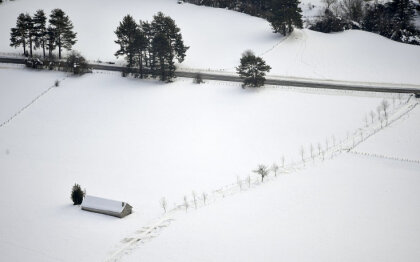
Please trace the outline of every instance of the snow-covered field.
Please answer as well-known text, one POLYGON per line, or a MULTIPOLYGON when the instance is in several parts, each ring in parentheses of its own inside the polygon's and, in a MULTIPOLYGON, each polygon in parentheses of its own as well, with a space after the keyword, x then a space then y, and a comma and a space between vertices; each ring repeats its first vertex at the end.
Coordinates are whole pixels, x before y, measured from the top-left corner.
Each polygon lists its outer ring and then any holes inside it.
POLYGON ((346 154, 296 173, 282 175, 276 179, 256 188, 225 199, 212 205, 196 210, 192 210, 174 222, 152 241, 145 244, 126 257, 122 261, 293 261, 341 261, 345 262, 360 261, 419 261, 420 257, 420 212, 418 188, 420 184, 419 164, 415 164, 346 154))
MULTIPOLYGON (((124 16, 129 13, 139 20, 151 20, 153 15, 160 11, 174 18, 181 29, 186 45, 190 46, 185 62, 179 66, 185 69, 215 70, 225 72, 234 72, 242 52, 250 49, 263 56, 272 68, 271 76, 296 77, 353 81, 391 83, 402 83, 420 85, 418 74, 420 67, 418 60, 420 56, 420 47, 398 43, 374 34, 355 30, 336 34, 325 34, 306 30, 297 30, 287 39, 277 34, 273 34, 268 22, 262 19, 227 10, 186 4, 177 4, 175 0, 127 0, 121 1, 107 0, 75 1, 55 0, 45 0, 39 1, 19 0, 0 6, 0 52, 23 52, 9 47, 10 28, 14 26, 19 13, 24 12, 34 13, 38 9, 43 8, 48 14, 54 8, 62 8, 70 17, 78 34, 78 43, 73 48, 80 51, 91 60, 114 61, 114 54, 118 47, 114 42, 115 38, 114 31, 124 16), (80 12, 81 5, 87 10, 95 10, 95 12, 86 11, 80 12)), ((316 16, 321 5, 320 1, 301 1, 305 17, 316 16), (307 7, 310 2, 318 7, 311 10, 307 7)))
MULTIPOLYGON (((190 79, 178 79, 175 83, 169 84, 125 78, 117 74, 99 72, 81 77, 66 77, 64 73, 38 72, 44 78, 35 85, 41 91, 50 87, 56 79, 63 79, 58 87, 52 89, 11 121, 0 129, 0 171, 3 182, 0 187, 0 205, 8 214, 1 219, 0 238, 1 255, 9 260, 24 260, 30 256, 32 260, 95 261, 105 258, 119 241, 162 214, 158 201, 165 195, 171 208, 174 202, 181 203, 184 195, 191 195, 192 189, 199 193, 206 192, 236 181, 237 176, 245 177, 259 164, 278 163, 284 154, 287 163, 300 160, 299 149, 303 145, 308 155, 310 144, 321 143, 324 149, 327 138, 331 145, 334 136, 337 142, 362 125, 364 114, 376 108, 382 99, 373 95, 364 97, 359 93, 322 91, 318 94, 299 89, 269 87, 257 90, 239 88, 240 84, 209 82, 203 85, 192 84, 190 79), (122 220, 84 212, 71 205, 69 197, 71 187, 77 181, 90 194, 125 201, 134 206, 135 213, 122 220)), ((4 110, 11 115, 31 101, 33 72, 27 69, 1 68, 0 77, 9 86, 1 89, 0 104, 8 105, 4 110), (7 102, 9 89, 14 89, 14 103, 7 102)))
POLYGON ((420 161, 420 140, 418 139, 420 127, 420 108, 416 107, 411 113, 407 115, 396 124, 391 126, 384 130, 354 149, 355 152, 372 154, 378 156, 420 161))
MULTIPOLYGON (((0 210, 0 256, 2 261, 102 261, 111 258, 135 261, 420 261, 420 207, 419 203, 420 165, 419 108, 412 97, 408 105, 399 107, 409 96, 268 86, 261 89, 242 89, 239 83, 209 81, 201 85, 194 85, 191 79, 180 78, 171 84, 122 77, 118 74, 99 71, 80 77, 58 72, 28 70, 22 66, 0 64, 0 210), (70 202, 70 191, 73 183, 79 183, 91 195, 128 202, 134 207, 134 213, 123 219, 85 212, 70 202), (373 133, 377 122, 366 128, 364 118, 385 99, 392 105, 393 98, 402 117, 381 130, 359 144, 359 138, 373 133), (348 148, 353 138, 356 148, 335 158, 300 165, 300 149, 304 147, 304 158, 309 159, 311 144, 317 152, 347 139, 344 148, 348 148), (196 210, 170 212, 165 217, 159 203, 162 197, 167 197, 169 210, 179 206, 186 195, 191 202, 192 191, 209 194, 209 205, 196 210), (254 170, 258 164, 280 164, 284 155, 286 166, 299 167, 282 170, 288 172, 257 186, 254 170), (230 196, 228 189, 236 186, 237 178, 244 179, 250 174, 253 180, 251 190, 230 196), (174 222, 161 231, 173 217, 174 222), (407 115, 404 110, 414 107, 407 115), (57 79, 61 85, 53 87, 57 79)), ((9 47, 9 33, 19 13, 43 9, 48 13, 54 8, 62 8, 73 21, 79 40, 75 47, 91 60, 115 61, 114 30, 124 15, 131 14, 137 19, 150 20, 159 10, 173 17, 181 29, 186 43, 191 46, 182 68, 232 73, 243 50, 252 49, 273 67, 271 76, 420 85, 420 47, 401 44, 367 32, 351 31, 334 34, 322 34, 305 29, 296 31, 288 38, 272 34, 269 24, 261 19, 226 10, 184 4, 180 5, 174 0, 98 0, 84 1, 44 0, 40 1, 16 0, 0 5, 0 54, 22 52, 9 47)), ((315 16, 320 3, 311 11, 308 1, 301 1, 306 18, 315 16)))

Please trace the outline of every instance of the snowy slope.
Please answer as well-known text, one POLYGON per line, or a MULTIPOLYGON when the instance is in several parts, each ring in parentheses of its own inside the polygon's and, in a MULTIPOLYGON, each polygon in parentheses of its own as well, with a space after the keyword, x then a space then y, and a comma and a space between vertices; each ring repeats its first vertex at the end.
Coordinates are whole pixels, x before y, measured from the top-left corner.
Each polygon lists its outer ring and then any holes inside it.
POLYGON ((0 64, 0 80, 1 78, 0 92, 1 96, 0 101, 0 123, 7 121, 12 116, 31 102, 40 94, 54 84, 55 80, 60 80, 65 74, 55 72, 26 70, 23 66, 19 66, 0 64), (23 77, 16 77, 16 68, 22 68, 25 72, 23 77))
MULTIPOLYGON (((332 134, 338 141, 363 124, 363 115, 379 105, 381 97, 364 97, 354 92, 336 92, 306 93, 304 89, 293 89, 268 87, 260 90, 241 89, 239 83, 209 82, 203 85, 192 84, 190 79, 180 79, 171 84, 123 78, 119 74, 99 73, 79 77, 68 77, 0 130, 0 169, 1 179, 8 182, 0 184, 0 207, 9 212, 0 221, 0 252, 5 259, 11 261, 21 260, 44 261, 52 260, 75 261, 96 261, 105 258, 119 241, 163 213, 158 203, 161 197, 166 196, 170 208, 193 190, 199 193, 212 190, 236 181, 237 176, 246 177, 260 162, 269 165, 284 155, 287 163, 298 160, 300 145, 305 146, 307 153, 310 143, 321 143, 325 148, 325 139, 332 143, 332 134), (70 188, 77 181, 89 194, 129 202, 134 208, 134 214, 122 220, 81 211, 70 203, 70 188)), ((2 78, 12 89, 21 90, 16 103, 9 103, 12 112, 28 99, 26 92, 32 80, 32 72, 20 69, 0 69, 2 78)), ((56 79, 57 75, 50 73, 44 75, 46 88, 56 79)), ((6 103, 8 89, 1 89, 0 104, 6 103)))
POLYGON ((382 132, 369 139, 364 143, 354 149, 355 152, 361 152, 380 156, 404 159, 415 160, 420 161, 420 142, 418 139, 420 127, 420 108, 417 106, 413 111, 395 125, 390 126, 382 132))
POLYGON ((345 262, 360 261, 419 261, 420 227, 419 185, 420 187, 419 165, 352 155, 348 154, 300 172, 281 176, 275 180, 259 187, 197 210, 192 210, 173 223, 152 241, 143 245, 127 256, 123 257, 122 261, 292 261, 341 261, 345 262))
MULTIPOLYGON (((45 0, 38 1, 20 0, 0 7, 0 16, 2 20, 0 27, 0 52, 22 52, 9 47, 10 28, 14 26, 18 14, 22 12, 34 12, 41 7, 48 13, 54 8, 60 7, 68 13, 78 33, 78 42, 74 48, 80 51, 91 60, 114 61, 116 48, 114 31, 125 14, 132 14, 136 19, 151 20, 153 15, 160 11, 174 18, 181 29, 186 45, 190 46, 185 62, 180 66, 186 69, 216 70, 223 72, 234 72, 242 52, 250 49, 263 56, 272 67, 271 75, 354 81, 405 83, 420 85, 420 80, 417 73, 420 69, 420 64, 417 59, 420 55, 420 47, 398 43, 368 32, 354 31, 332 34, 319 33, 308 30, 298 30, 287 39, 277 34, 273 34, 268 22, 262 19, 227 10, 186 4, 177 4, 175 0, 157 0, 153 1, 139 0, 126 0, 122 1, 104 0, 81 1, 45 0), (88 10, 95 10, 94 14, 80 11, 81 5, 88 10)), ((305 16, 314 17, 322 4, 314 0, 316 8, 311 10, 307 7, 310 1, 305 1, 302 5, 305 16)))

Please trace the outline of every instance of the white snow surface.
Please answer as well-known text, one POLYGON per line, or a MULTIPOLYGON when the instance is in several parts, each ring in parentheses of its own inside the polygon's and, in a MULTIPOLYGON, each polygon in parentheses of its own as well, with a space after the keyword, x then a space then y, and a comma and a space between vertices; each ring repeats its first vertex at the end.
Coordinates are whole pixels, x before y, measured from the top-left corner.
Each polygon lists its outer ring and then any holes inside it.
MULTIPOLYGON (((36 72, 43 75, 46 89, 58 78, 62 79, 60 86, 52 89, 33 103, 0 129, 0 171, 2 182, 0 186, 0 207, 8 213, 0 219, 0 252, 6 261, 49 261, 96 261, 105 259, 120 241, 161 215, 160 198, 166 197, 169 208, 182 201, 184 195, 190 196, 192 191, 207 192, 235 182, 237 176, 245 177, 261 163, 270 165, 285 156, 286 163, 299 160, 299 148, 303 146, 308 157, 310 144, 333 144, 333 136, 338 141, 363 124, 363 115, 378 106, 382 98, 370 94, 353 92, 319 91, 282 87, 267 87, 263 89, 241 89, 240 83, 208 82, 202 85, 192 84, 192 79, 179 79, 170 85, 154 81, 123 78, 119 74, 100 72, 79 77, 51 72, 36 72), (71 204, 70 190, 73 183, 79 183, 90 194, 112 199, 122 199, 134 207, 134 213, 122 220, 83 211, 71 204)), ((0 73, 2 83, 8 83, 8 88, 0 88, 0 104, 6 104, 9 90, 17 90, 7 112, 12 114, 30 99, 26 91, 31 89, 33 71, 26 69, 2 69, 0 73)))
MULTIPOLYGON (((420 47, 395 42, 375 34, 355 30, 332 34, 325 34, 306 30, 297 30, 287 39, 278 34, 274 34, 268 22, 262 19, 228 10, 185 4, 177 4, 175 0, 126 0, 122 1, 106 0, 75 1, 55 0, 44 0, 38 1, 20 0, 3 5, 0 9, 1 22, 0 27, 0 51, 6 53, 18 53, 22 50, 9 47, 10 28, 14 26, 18 15, 22 12, 33 13, 42 7, 48 15, 53 8, 62 8, 70 17, 74 24, 74 29, 78 34, 78 43, 73 47, 91 60, 114 61, 118 46, 114 43, 115 37, 114 31, 124 16, 130 14, 137 20, 152 20, 153 15, 160 11, 172 17, 180 28, 186 45, 190 46, 185 61, 179 67, 185 69, 195 69, 234 73, 242 52, 249 49, 262 56, 272 68, 270 76, 314 78, 323 80, 330 79, 346 81, 372 82, 420 85, 418 56, 420 58, 420 47), (85 11, 79 11, 82 6, 85 11)), ((312 1, 302 1, 304 16, 312 17, 317 15, 322 5, 319 1, 313 1, 318 6, 310 11, 308 4, 312 1)))
POLYGON ((420 161, 420 140, 418 139, 420 128, 420 109, 418 105, 415 109, 394 125, 392 125, 360 145, 353 150, 356 152, 361 152, 384 157, 396 158, 420 161))
POLYGON ((139 247, 132 253, 124 257, 121 261, 206 261, 318 261, 326 262, 341 261, 346 262, 363 261, 401 261, 414 262, 420 260, 420 246, 419 164, 414 164, 347 154, 295 173, 279 176, 275 180, 197 210, 191 209, 185 216, 181 216, 153 240, 139 247))
POLYGON ((122 212, 126 204, 126 203, 109 199, 87 195, 86 195, 83 200, 81 207, 97 209, 100 210, 104 210, 118 213, 122 212))

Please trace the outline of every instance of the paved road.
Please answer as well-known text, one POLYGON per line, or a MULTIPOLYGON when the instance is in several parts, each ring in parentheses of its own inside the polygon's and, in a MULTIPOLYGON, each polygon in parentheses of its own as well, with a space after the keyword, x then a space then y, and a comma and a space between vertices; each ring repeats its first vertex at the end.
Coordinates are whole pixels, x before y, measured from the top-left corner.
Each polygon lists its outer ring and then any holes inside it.
MULTIPOLYGON (((419 88, 395 87, 389 87, 378 85, 363 85, 355 84, 349 85, 319 82, 312 81, 308 82, 301 80, 284 80, 270 79, 268 78, 265 83, 269 85, 289 86, 310 88, 325 89, 347 90, 358 91, 378 92, 393 93, 408 93, 420 96, 420 85, 419 88)), ((217 73, 212 74, 206 73, 200 73, 203 79, 208 80, 214 80, 236 82, 242 82, 242 80, 237 76, 217 74, 217 73)), ((90 64, 91 68, 95 70, 118 71, 122 71, 124 67, 115 65, 99 64, 90 64)), ((0 57, 0 63, 7 63, 24 64, 24 58, 12 58, 0 57)), ((174 74, 178 77, 194 78, 198 72, 178 71, 174 74)))

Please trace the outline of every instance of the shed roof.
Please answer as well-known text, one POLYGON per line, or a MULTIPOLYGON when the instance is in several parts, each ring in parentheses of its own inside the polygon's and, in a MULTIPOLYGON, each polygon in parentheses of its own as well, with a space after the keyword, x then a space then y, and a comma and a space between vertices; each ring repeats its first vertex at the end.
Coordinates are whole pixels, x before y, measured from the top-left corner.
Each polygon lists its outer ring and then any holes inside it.
POLYGON ((103 198, 92 196, 86 195, 88 196, 85 196, 81 206, 83 208, 87 208, 101 210, 114 212, 119 213, 121 213, 126 205, 128 205, 127 203, 103 198))

